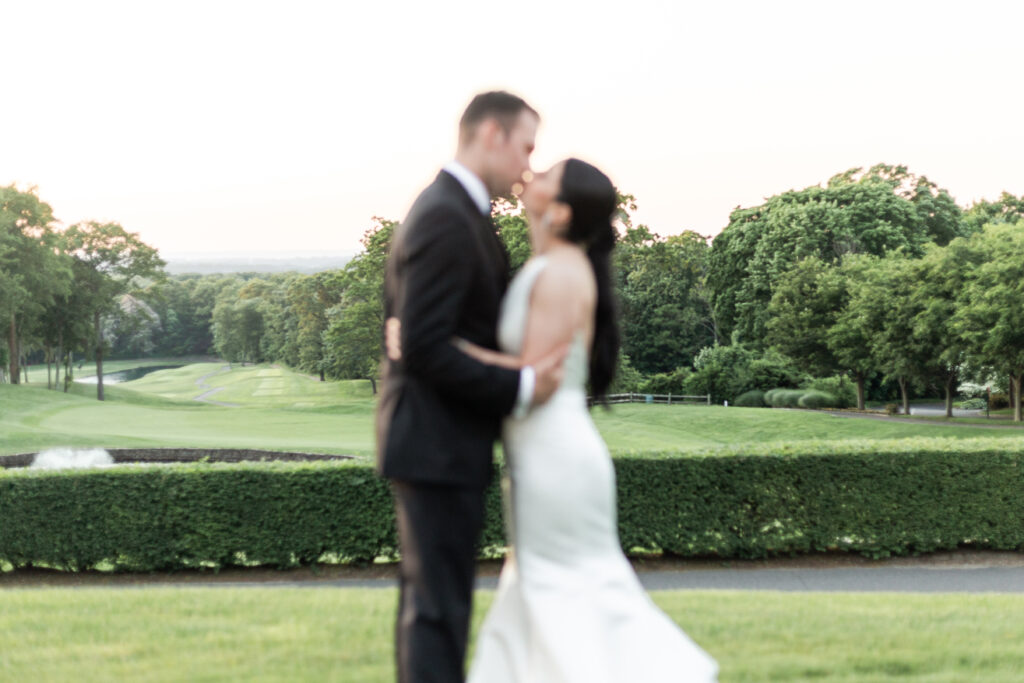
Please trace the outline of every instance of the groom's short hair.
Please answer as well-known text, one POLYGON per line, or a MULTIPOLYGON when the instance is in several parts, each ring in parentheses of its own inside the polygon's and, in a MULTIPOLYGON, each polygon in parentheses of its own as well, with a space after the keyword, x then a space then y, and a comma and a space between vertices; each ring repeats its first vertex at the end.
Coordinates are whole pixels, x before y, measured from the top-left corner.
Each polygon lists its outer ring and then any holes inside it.
POLYGON ((521 98, 517 96, 504 91, 492 91, 476 95, 471 101, 462 115, 459 126, 459 136, 460 144, 466 144, 472 139, 479 124, 489 118, 494 118, 506 134, 510 133, 524 110, 529 112, 539 119, 539 114, 521 98))

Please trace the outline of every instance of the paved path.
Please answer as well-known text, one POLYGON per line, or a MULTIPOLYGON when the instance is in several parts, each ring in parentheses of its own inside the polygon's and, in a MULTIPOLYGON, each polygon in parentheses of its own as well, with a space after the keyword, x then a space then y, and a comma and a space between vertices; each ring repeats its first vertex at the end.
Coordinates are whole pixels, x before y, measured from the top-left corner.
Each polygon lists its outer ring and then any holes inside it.
POLYGON ((207 374, 201 377, 196 380, 196 385, 202 389, 207 389, 207 391, 192 400, 225 407, 238 407, 238 404, 217 401, 209 399, 210 397, 224 390, 224 387, 211 388, 206 382, 208 378, 231 371, 230 365, 226 365, 216 371, 207 374))
MULTIPOLYGON (((638 576, 647 591, 674 590, 727 590, 805 592, 891 592, 916 593, 1024 593, 1024 567, 1003 567, 940 569, 894 567, 888 568, 777 569, 731 569, 639 572, 638 576)), ((341 579, 295 582, 269 582, 270 585, 309 588, 323 587, 344 588, 395 588, 396 580, 389 579, 341 579)), ((497 576, 484 576, 477 579, 477 589, 492 590, 497 586, 497 576)), ((239 586, 268 585, 239 582, 240 583, 192 584, 210 586, 239 586)))
MULTIPOLYGON (((720 590, 810 592, 986 593, 1024 593, 1024 552, 960 551, 919 557, 873 561, 855 556, 818 556, 733 563, 729 565, 706 561, 640 561, 636 563, 641 582, 648 591, 675 590, 720 590)), ((216 575, 185 572, 176 574, 73 574, 29 570, 0 576, 0 588, 73 587, 144 588, 148 586, 202 587, 257 587, 391 589, 396 587, 396 565, 384 564, 362 568, 329 566, 282 571, 251 569, 227 569, 216 575)), ((479 568, 477 589, 492 590, 496 587, 500 562, 482 562, 479 568)))
MULTIPOLYGON (((950 568, 937 569, 925 568, 893 567, 889 568, 777 569, 734 569, 639 572, 638 576, 646 591, 681 590, 724 590, 802 592, 887 592, 910 593, 1024 593, 1024 567, 950 568)), ((396 579, 390 578, 328 579, 292 581, 190 581, 182 583, 162 583, 183 587, 271 587, 306 588, 391 589, 397 586, 396 579)), ((497 576, 480 576, 476 583, 477 590, 493 590, 497 585, 497 576)), ((152 583, 118 584, 125 588, 143 588, 152 583)))
POLYGON ((901 415, 892 416, 878 413, 865 413, 849 411, 825 411, 830 415, 834 417, 858 419, 866 419, 897 422, 911 424, 925 424, 939 428, 946 427, 958 427, 984 429, 1016 429, 1024 431, 1024 427, 1017 423, 1008 422, 1004 420, 994 419, 988 424, 942 421, 934 419, 915 418, 912 413, 909 417, 901 415))

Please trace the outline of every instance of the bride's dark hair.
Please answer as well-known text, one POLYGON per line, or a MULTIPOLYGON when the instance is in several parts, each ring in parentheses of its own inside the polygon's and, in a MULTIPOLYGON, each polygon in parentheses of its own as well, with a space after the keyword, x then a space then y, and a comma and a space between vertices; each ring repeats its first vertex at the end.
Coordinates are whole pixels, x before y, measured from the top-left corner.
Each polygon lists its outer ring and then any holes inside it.
POLYGON ((594 397, 604 397, 615 375, 620 343, 612 283, 611 266, 611 253, 618 236, 612 224, 612 217, 617 207, 617 194, 614 186, 608 177, 594 166, 572 157, 565 162, 558 199, 572 209, 572 218, 565 238, 583 247, 591 263, 597 284, 597 297, 593 341, 590 356, 590 387, 594 397))

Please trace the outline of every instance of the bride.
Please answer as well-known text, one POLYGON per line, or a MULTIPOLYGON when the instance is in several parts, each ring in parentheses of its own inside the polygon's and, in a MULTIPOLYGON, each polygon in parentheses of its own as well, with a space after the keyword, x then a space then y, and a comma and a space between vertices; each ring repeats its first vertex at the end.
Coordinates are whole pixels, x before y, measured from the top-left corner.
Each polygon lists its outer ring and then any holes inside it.
POLYGON ((604 395, 611 382, 618 356, 619 338, 612 300, 610 257, 616 235, 610 219, 616 207, 616 193, 610 180, 598 168, 571 158, 538 175, 522 193, 534 254, 510 285, 502 306, 498 333, 502 354, 456 340, 461 349, 485 362, 515 367, 532 363, 559 347, 569 344, 563 384, 548 402, 504 423, 503 436, 511 488, 508 524, 512 549, 503 567, 494 603, 481 629, 469 675, 470 683, 589 683, 639 681, 715 681, 718 665, 650 601, 621 550, 617 533, 615 476, 608 450, 588 415, 586 384, 596 396, 604 395))

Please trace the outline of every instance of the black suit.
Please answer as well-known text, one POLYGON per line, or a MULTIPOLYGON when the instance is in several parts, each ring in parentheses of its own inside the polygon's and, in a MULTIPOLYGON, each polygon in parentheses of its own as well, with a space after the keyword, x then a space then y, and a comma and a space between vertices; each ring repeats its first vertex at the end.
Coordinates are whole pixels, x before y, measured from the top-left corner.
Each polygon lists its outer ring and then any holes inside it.
POLYGON ((401 600, 396 639, 399 681, 461 681, 473 587, 475 548, 483 518, 483 492, 492 477, 493 444, 499 434, 501 417, 512 411, 518 392, 519 372, 481 364, 456 349, 450 342, 455 335, 487 348, 496 348, 497 316, 508 278, 508 259, 488 216, 482 214, 457 179, 443 171, 419 197, 393 238, 385 282, 385 315, 401 319, 402 361, 385 363, 377 420, 379 472, 393 481, 402 555, 401 600))

